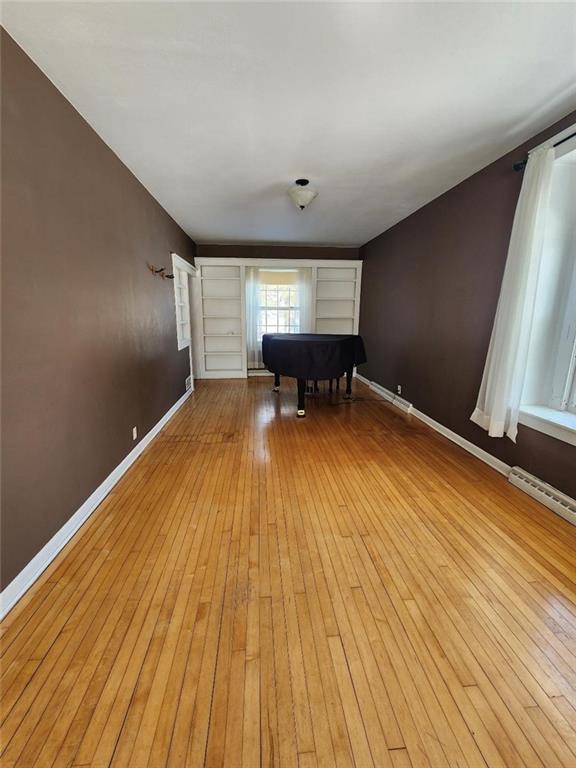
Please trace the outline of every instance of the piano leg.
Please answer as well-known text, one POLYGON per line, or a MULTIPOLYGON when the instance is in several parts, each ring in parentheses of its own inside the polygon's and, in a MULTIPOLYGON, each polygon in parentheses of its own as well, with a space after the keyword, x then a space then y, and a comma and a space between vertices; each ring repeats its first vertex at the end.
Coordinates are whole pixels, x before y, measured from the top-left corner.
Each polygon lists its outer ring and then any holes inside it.
POLYGON ((346 371, 346 390, 345 399, 350 399, 351 397, 352 387, 352 383, 353 369, 349 369, 351 370, 346 371))
POLYGON ((314 390, 313 388, 314 393, 318 393, 319 392, 319 388, 318 381, 316 380, 314 380, 314 390))
POLYGON ((280 388, 280 376, 278 373, 274 373, 274 381, 273 392, 279 392, 280 388))
POLYGON ((305 400, 306 380, 298 378, 297 381, 298 394, 297 417, 305 417, 305 400))

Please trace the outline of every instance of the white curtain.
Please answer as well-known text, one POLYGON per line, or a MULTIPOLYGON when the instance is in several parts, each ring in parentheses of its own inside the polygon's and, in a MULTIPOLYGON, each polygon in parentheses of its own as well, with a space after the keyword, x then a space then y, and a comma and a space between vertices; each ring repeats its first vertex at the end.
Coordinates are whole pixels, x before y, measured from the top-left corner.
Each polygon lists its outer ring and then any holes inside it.
POLYGON ((246 330, 247 344, 247 365, 248 369, 256 369, 264 367, 262 360, 262 347, 258 337, 259 287, 260 289, 259 268, 255 267, 246 267, 246 322, 247 326, 246 330))
POLYGON ((527 363, 539 285, 546 217, 550 194, 554 153, 554 148, 542 148, 531 153, 526 167, 521 191, 515 214, 505 270, 487 357, 476 407, 470 419, 494 437, 506 435, 515 443, 517 434, 518 414, 525 382, 527 363))
POLYGON ((254 369, 265 368, 262 359, 262 347, 258 337, 258 325, 260 306, 260 286, 268 284, 274 284, 290 286, 297 284, 300 314, 299 332, 303 333, 312 331, 314 322, 312 308, 312 268, 284 269, 267 267, 246 267, 246 315, 247 365, 248 369, 254 369))
POLYGON ((309 333, 313 331, 313 320, 314 322, 312 307, 312 268, 298 268, 298 275, 299 298, 300 310, 300 333, 309 333))

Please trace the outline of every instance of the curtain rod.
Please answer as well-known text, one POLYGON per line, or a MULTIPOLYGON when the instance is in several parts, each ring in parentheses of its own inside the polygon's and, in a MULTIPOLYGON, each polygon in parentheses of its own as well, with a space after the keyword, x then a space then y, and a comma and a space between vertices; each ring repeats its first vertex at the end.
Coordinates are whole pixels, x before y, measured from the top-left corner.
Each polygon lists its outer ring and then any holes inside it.
MULTIPOLYGON (((518 172, 524 170, 527 163, 527 159, 513 163, 513 167, 514 171, 518 172)), ((573 138, 576 137, 576 132, 574 132, 569 135, 556 142, 551 145, 552 147, 556 147, 573 138)))

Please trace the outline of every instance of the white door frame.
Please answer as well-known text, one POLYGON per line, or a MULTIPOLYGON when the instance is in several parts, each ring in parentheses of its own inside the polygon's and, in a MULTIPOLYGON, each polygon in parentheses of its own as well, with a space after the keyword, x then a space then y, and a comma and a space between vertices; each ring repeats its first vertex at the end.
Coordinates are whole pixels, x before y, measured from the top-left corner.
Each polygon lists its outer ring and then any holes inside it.
MULTIPOLYGON (((189 278, 188 283, 188 317, 190 332, 190 337, 187 344, 188 352, 191 390, 194 391, 194 345, 193 341, 194 335, 194 327, 195 323, 193 322, 195 315, 193 307, 194 305, 194 293, 191 281, 189 278)), ((191 264, 174 252, 171 253, 173 272, 177 268, 187 273, 190 278, 196 278, 198 272, 197 267, 191 264)), ((178 322, 178 315, 175 320, 178 322)))

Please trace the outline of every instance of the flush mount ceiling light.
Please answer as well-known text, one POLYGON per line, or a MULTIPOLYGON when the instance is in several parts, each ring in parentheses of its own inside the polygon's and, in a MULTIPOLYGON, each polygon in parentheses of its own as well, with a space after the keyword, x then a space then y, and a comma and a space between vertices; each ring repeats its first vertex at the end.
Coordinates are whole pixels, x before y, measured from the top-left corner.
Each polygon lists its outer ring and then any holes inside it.
POLYGON ((295 181, 293 186, 288 189, 288 193, 294 203, 300 210, 304 210, 319 193, 309 187, 309 179, 301 178, 295 181))

